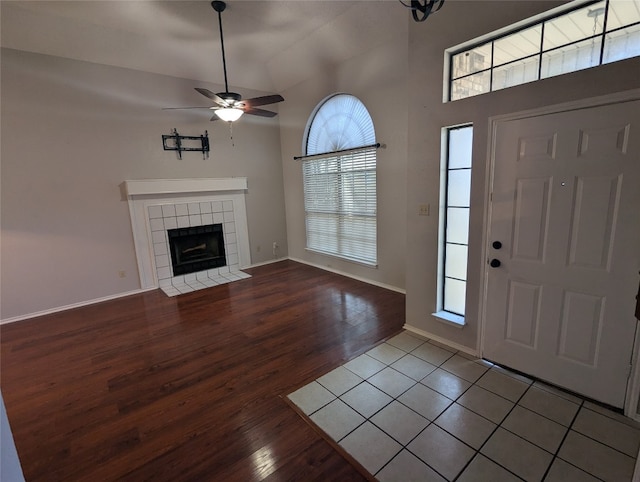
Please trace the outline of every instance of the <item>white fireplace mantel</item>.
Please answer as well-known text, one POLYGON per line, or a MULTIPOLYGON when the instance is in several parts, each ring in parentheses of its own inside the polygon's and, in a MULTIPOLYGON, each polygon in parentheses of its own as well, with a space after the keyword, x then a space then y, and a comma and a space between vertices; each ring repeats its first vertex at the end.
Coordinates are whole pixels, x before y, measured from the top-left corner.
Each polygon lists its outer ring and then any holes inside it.
POLYGON ((159 194, 183 194, 201 192, 215 192, 245 190, 247 189, 247 177, 235 177, 233 178, 204 178, 182 179, 159 179, 137 180, 128 180, 124 182, 127 196, 135 196, 159 194))
POLYGON ((128 180, 123 182, 128 201, 141 286, 142 289, 149 289, 160 286, 156 266, 156 257, 154 253, 154 236, 158 232, 152 232, 149 207, 170 205, 203 203, 219 201, 233 206, 233 217, 237 247, 237 266, 242 269, 251 265, 249 240, 245 196, 248 186, 246 177, 226 178, 162 179, 128 180))

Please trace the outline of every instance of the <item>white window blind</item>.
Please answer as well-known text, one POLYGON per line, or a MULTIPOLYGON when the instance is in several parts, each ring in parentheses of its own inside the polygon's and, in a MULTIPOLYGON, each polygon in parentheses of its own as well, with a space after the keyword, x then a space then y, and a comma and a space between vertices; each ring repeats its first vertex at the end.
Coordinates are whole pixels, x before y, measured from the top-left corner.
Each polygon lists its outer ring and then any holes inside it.
POLYGON ((307 247, 314 250, 374 265, 377 259, 377 230, 376 211, 377 207, 376 186, 376 147, 341 154, 317 157, 303 161, 303 169, 307 239, 307 247))
POLYGON ((309 157, 302 161, 307 241, 307 248, 316 251, 371 265, 377 264, 377 232, 376 157, 375 134, 371 118, 366 108, 358 98, 347 94, 337 94, 324 101, 314 113, 307 132, 306 153, 309 157))

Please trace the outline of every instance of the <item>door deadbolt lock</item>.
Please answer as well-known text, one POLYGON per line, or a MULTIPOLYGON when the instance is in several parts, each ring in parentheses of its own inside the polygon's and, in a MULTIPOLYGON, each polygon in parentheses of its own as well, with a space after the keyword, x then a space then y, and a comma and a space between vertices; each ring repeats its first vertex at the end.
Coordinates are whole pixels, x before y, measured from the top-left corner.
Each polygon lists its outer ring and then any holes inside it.
POLYGON ((502 247, 502 243, 499 241, 495 241, 492 243, 492 247, 497 250, 501 249, 502 247))

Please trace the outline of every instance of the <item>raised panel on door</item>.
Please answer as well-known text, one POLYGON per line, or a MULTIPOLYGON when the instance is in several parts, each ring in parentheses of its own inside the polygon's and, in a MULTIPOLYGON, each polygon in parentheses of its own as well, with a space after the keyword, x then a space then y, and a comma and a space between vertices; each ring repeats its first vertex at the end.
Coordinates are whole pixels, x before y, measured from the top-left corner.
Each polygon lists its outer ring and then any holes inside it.
POLYGON ((582 159, 603 160, 609 159, 612 154, 626 154, 627 152, 631 125, 627 123, 615 123, 611 126, 579 129, 578 158, 582 159))
POLYGON ((613 253, 612 249, 613 245, 614 223, 617 219, 617 214, 621 184, 621 175, 613 177, 576 177, 575 199, 572 208, 573 213, 571 222, 570 245, 568 256, 568 266, 605 270, 609 270, 609 261, 613 253))
POLYGON ((532 349, 536 349, 536 345, 538 336, 540 309, 541 286, 533 284, 516 281, 510 281, 508 284, 508 303, 506 307, 506 319, 504 340, 509 343, 513 343, 525 348, 532 349))
POLYGON ((597 366, 597 358, 599 353, 600 339, 602 328, 604 297, 569 291, 564 291, 563 304, 561 315, 557 355, 571 362, 579 363, 593 367, 597 366))
POLYGON ((517 179, 513 218, 512 259, 516 259, 540 262, 544 261, 545 248, 547 239, 547 232, 549 225, 549 200, 551 192, 551 178, 535 178, 533 179, 517 179))

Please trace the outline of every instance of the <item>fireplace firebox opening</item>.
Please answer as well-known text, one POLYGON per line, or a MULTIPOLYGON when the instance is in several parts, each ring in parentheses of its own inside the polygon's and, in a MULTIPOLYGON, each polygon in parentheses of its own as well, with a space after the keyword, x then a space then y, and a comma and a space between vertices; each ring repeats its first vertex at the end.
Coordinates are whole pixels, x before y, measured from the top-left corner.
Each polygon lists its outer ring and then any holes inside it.
POLYGON ((226 259, 222 224, 213 224, 200 226, 172 229, 167 231, 172 262, 173 274, 177 276, 219 267, 226 266, 226 259))

